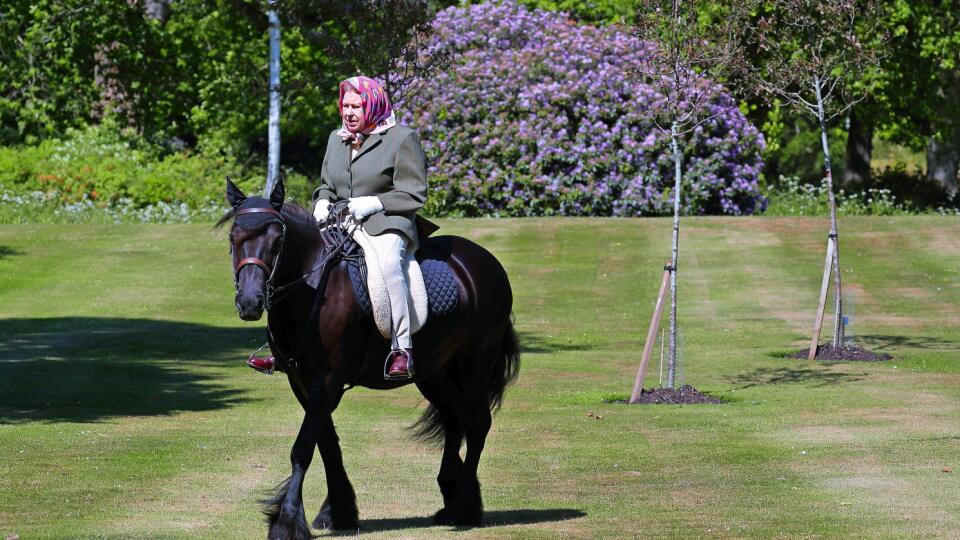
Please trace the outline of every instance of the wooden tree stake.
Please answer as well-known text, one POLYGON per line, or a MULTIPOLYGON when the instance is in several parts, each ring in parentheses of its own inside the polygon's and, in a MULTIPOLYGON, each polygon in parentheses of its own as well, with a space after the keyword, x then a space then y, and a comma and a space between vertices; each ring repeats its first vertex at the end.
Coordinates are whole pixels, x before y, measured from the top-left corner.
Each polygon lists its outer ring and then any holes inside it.
POLYGON ((821 289, 814 327, 814 331, 808 356, 808 361, 813 361, 816 356, 823 320, 825 303, 829 286, 829 281, 832 267, 834 246, 835 239, 832 236, 828 238, 828 244, 822 281, 821 289))
POLYGON ((637 403, 642 390, 642 386, 649 364, 652 349, 656 341, 657 333, 665 302, 665 297, 672 272, 672 268, 669 261, 664 269, 663 275, 653 316, 648 331, 639 369, 636 376, 632 394, 629 401, 631 403, 637 403))

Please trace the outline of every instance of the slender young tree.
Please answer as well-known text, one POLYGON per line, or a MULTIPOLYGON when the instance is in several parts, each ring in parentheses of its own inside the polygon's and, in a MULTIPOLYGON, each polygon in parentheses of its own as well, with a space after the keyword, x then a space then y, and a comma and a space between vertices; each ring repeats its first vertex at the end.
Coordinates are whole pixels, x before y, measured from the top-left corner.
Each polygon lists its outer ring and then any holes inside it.
POLYGON ((689 0, 641 0, 636 13, 635 34, 650 47, 645 69, 639 76, 653 84, 664 98, 655 109, 656 127, 669 136, 674 166, 672 253, 670 268, 670 291, 669 352, 667 386, 674 389, 676 385, 679 239, 683 172, 683 156, 681 145, 705 123, 736 108, 738 103, 724 95, 724 81, 734 81, 743 67, 744 57, 741 45, 741 26, 747 14, 743 3, 733 2, 727 7, 713 2, 714 13, 709 12, 706 3, 689 0))
POLYGON ((281 24, 276 9, 276 0, 271 0, 269 4, 270 9, 267 13, 269 24, 269 40, 270 44, 269 63, 269 109, 268 132, 268 161, 267 174, 264 195, 269 198, 278 180, 280 169, 280 124, 281 102, 280 71, 281 24))
MULTIPOLYGON (((760 61, 751 72, 751 82, 760 95, 769 98, 777 98, 788 107, 815 117, 820 127, 822 149, 824 156, 824 183, 827 188, 830 212, 830 227, 828 237, 828 252, 833 270, 835 319, 832 346, 841 347, 844 341, 842 290, 838 226, 827 127, 831 121, 845 114, 854 105, 867 97, 869 88, 857 82, 863 80, 863 74, 878 67, 885 41, 879 22, 879 10, 875 0, 760 0, 756 25, 745 27, 752 36, 760 61)), ((811 350, 811 359, 816 350, 822 313, 818 308, 811 350)))

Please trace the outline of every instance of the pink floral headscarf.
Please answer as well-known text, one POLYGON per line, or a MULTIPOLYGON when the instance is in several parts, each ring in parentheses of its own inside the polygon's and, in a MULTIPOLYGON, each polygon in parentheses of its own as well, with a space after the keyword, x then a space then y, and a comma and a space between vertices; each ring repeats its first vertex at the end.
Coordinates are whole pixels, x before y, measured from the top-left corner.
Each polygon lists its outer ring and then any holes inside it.
POLYGON ((396 125, 396 118, 392 106, 386 93, 378 82, 373 79, 363 76, 355 76, 342 81, 339 86, 339 93, 338 108, 342 117, 343 98, 346 93, 353 92, 361 96, 363 111, 363 117, 360 129, 355 132, 350 131, 344 123, 337 133, 342 139, 344 143, 362 142, 367 136, 384 131, 396 125))

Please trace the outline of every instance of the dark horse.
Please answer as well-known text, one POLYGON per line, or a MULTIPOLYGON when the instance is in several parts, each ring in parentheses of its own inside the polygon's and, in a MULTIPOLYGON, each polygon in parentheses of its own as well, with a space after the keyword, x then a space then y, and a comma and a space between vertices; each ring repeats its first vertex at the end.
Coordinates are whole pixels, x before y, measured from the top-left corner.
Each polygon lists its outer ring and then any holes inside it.
POLYGON ((343 465, 339 441, 331 416, 348 387, 361 386, 376 389, 393 389, 413 381, 430 404, 416 425, 418 437, 444 443, 438 481, 445 505, 433 517, 437 524, 480 526, 483 512, 477 468, 495 409, 500 405, 506 387, 515 377, 519 367, 519 349, 511 318, 512 292, 505 270, 487 250, 463 238, 452 236, 423 239, 420 250, 450 265, 459 289, 459 305, 453 314, 432 318, 413 338, 416 355, 416 377, 411 381, 384 381, 384 361, 390 347, 377 330, 372 318, 364 315, 352 289, 350 274, 341 252, 320 229, 308 210, 284 202, 284 186, 279 181, 269 199, 246 196, 228 179, 226 195, 232 207, 221 220, 221 224, 233 219, 230 238, 237 292, 236 305, 242 320, 258 320, 266 308, 271 348, 306 414, 291 452, 292 474, 265 503, 270 538, 310 538, 302 500, 302 485, 317 446, 325 468, 328 494, 313 525, 318 528, 357 529, 358 517, 355 494, 343 465), (460 458, 460 447, 466 441, 465 459, 460 458))

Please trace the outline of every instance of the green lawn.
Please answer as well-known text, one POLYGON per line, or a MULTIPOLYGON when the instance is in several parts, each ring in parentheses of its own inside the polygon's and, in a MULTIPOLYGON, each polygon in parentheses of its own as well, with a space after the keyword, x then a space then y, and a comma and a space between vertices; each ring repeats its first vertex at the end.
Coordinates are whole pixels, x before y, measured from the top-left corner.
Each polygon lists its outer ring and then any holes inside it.
MULTIPOLYGON (((520 376, 496 419, 480 466, 489 527, 458 532, 428 525, 441 500, 435 481, 440 451, 409 440, 406 429, 425 405, 413 387, 391 392, 352 389, 335 415, 348 469, 357 490, 364 536, 419 538, 773 537, 952 537, 960 525, 960 218, 913 217, 905 218, 846 218, 840 223, 844 278, 855 308, 851 332, 863 346, 895 355, 892 362, 813 364, 783 356, 808 344, 828 227, 823 219, 712 218, 684 220, 679 280, 686 382, 727 401, 723 405, 631 406, 604 402, 629 394, 669 246, 670 222, 665 219, 440 220, 444 232, 467 236, 492 250, 504 263, 514 284, 516 318, 524 352, 520 376)), ((257 538, 266 535, 255 499, 289 474, 288 457, 301 415, 283 376, 263 377, 244 367, 244 357, 261 342, 263 322, 244 324, 236 317, 225 233, 206 226, 20 226, 0 226, 0 534, 33 538, 257 538)), ((304 487, 309 518, 324 497, 321 462, 317 459, 304 487)), ((645 386, 658 384, 654 368, 645 386)))

